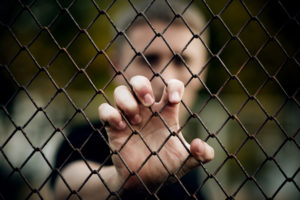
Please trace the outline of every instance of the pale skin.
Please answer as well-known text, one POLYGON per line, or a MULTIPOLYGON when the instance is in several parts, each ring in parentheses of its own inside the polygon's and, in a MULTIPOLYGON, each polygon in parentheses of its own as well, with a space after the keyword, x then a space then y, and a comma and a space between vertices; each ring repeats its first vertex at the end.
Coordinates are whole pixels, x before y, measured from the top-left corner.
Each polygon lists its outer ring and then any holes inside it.
MULTIPOLYGON (((191 76, 190 72, 179 62, 174 59, 162 74, 167 85, 159 78, 154 78, 150 83, 149 79, 154 75, 142 62, 142 60, 136 59, 125 72, 126 77, 130 80, 131 88, 123 82, 114 90, 114 106, 107 103, 101 104, 98 109, 100 120, 109 124, 106 128, 109 140, 110 147, 117 152, 112 158, 114 165, 102 167, 99 173, 104 180, 106 187, 97 175, 92 175, 78 193, 84 199, 104 199, 109 196, 109 191, 119 191, 121 186, 126 190, 134 189, 142 191, 143 186, 138 179, 142 180, 150 191, 155 191, 158 186, 173 173, 179 178, 192 169, 214 158, 214 150, 205 142, 197 138, 188 145, 179 129, 183 111, 181 105, 182 99, 189 107, 194 103, 195 95, 200 88, 199 82, 193 80, 185 87, 184 85, 191 76), (131 171, 138 174, 139 178, 135 176, 129 177, 131 171), (132 135, 132 130, 136 130, 138 134, 132 135), (159 116, 152 116, 155 111, 159 116), (127 140, 126 146, 122 144, 127 140)), ((173 25, 165 32, 164 37, 175 53, 180 53, 194 73, 198 73, 203 65, 206 57, 199 42, 193 42, 182 52, 183 48, 191 38, 191 34, 182 25, 173 25)), ((167 62, 172 58, 172 54, 161 38, 156 38, 150 46, 143 53, 156 71, 160 72, 167 62)), ((83 161, 77 161, 64 168, 62 172, 64 178, 73 190, 78 190, 86 178, 90 175, 91 171, 83 161)), ((133 31, 129 34, 131 42, 138 51, 142 51, 155 34, 148 30, 148 26, 142 24, 135 27, 133 31)), ((57 199, 65 199, 71 193, 61 179, 57 179, 55 191, 57 199)), ((119 68, 126 65, 133 55, 125 44, 117 61, 119 68)), ((152 24, 159 33, 165 28, 166 24, 155 20, 152 24)), ((99 169, 100 163, 89 162, 89 166, 93 169, 99 169)))

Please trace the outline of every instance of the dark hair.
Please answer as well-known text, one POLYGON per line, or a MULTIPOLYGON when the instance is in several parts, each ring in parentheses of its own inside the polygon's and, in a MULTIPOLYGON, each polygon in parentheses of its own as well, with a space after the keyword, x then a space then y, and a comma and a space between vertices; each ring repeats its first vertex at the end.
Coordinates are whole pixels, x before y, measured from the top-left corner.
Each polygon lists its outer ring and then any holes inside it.
MULTIPOLYGON (((202 31, 205 26, 205 18, 197 7, 193 4, 183 3, 187 1, 181 0, 152 0, 151 2, 147 1, 141 1, 133 5, 136 12, 133 13, 129 11, 133 8, 122 8, 122 11, 118 13, 117 18, 118 19, 116 25, 119 30, 123 32, 123 31, 129 36, 131 31, 133 31, 136 26, 145 24, 150 23, 150 24, 154 21, 161 21, 167 24, 171 23, 175 25, 179 25, 181 26, 186 24, 195 35, 199 35, 201 32, 201 37, 208 45, 208 30, 202 31)), ((123 37, 119 37, 119 40, 115 43, 117 43, 116 54, 120 57, 122 48, 125 39, 123 37)))
POLYGON ((129 29, 130 26, 131 30, 135 25, 147 23, 146 19, 151 22, 156 20, 165 22, 169 23, 177 18, 181 18, 182 17, 187 24, 195 34, 199 34, 203 28, 205 24, 205 20, 200 11, 196 8, 194 4, 189 4, 182 0, 157 0, 149 2, 145 1, 141 1, 138 3, 133 5, 137 12, 133 15, 125 8, 120 14, 119 12, 117 26, 121 31, 129 29))

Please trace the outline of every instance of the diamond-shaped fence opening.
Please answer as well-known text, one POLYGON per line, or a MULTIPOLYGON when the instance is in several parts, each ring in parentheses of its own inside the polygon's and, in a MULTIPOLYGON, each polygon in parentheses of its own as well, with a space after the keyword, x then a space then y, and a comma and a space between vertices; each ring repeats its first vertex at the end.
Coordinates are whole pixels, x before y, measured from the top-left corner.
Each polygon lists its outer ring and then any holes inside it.
POLYGON ((227 0, 219 1, 167 0, 129 1, 69 0, 46 1, 42 0, 16 0, 0 2, 0 199, 153 199, 300 199, 300 193, 300 122, 300 58, 300 8, 296 2, 279 0, 227 0), (140 97, 139 90, 141 79, 130 79, 135 75, 146 76, 150 82, 156 102, 149 107, 142 104, 149 96, 140 97), (178 96, 166 95, 174 85, 172 78, 182 80, 185 92, 177 107, 174 101, 178 96), (205 164, 205 153, 201 152, 205 145, 194 138, 200 138, 214 148, 215 159, 205 164), (135 107, 141 114, 136 116, 135 107))
POLYGON ((75 36, 78 34, 78 30, 79 28, 75 21, 74 22, 67 10, 59 10, 61 11, 57 14, 48 27, 52 34, 55 39, 56 43, 58 43, 59 46, 63 47, 67 47, 75 36), (62 29, 65 29, 64 34, 60 34, 62 29))
POLYGON ((29 50, 33 56, 39 64, 40 65, 44 66, 48 64, 52 58, 56 55, 58 50, 56 45, 53 41, 51 37, 47 32, 48 31, 41 31, 39 35, 37 35, 37 37, 34 42, 29 46, 29 50), (47 51, 45 52, 41 52, 40 49, 45 46, 47 46, 47 51))

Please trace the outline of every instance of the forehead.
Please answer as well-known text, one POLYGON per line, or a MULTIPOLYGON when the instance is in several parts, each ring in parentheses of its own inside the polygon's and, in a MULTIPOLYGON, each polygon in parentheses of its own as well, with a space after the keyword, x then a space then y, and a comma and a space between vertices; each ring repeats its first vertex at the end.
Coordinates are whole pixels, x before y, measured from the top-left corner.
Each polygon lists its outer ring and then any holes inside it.
POLYGON ((191 41, 193 37, 192 33, 189 30, 183 23, 173 23, 169 27, 167 23, 156 21, 151 23, 152 29, 149 24, 144 23, 134 26, 129 32, 129 38, 136 50, 142 52, 145 50, 145 52, 154 51, 170 51, 171 54, 170 48, 176 53, 181 53, 187 46, 194 45, 191 41), (163 36, 156 36, 152 28, 158 33, 163 36))

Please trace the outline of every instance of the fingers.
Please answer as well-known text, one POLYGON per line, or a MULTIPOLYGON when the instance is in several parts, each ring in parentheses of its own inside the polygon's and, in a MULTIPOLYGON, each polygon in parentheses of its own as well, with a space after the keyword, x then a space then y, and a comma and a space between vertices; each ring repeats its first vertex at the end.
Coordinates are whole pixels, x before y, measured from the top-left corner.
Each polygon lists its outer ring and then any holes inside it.
POLYGON ((114 92, 114 97, 115 103, 117 108, 115 108, 106 103, 101 105, 99 108, 99 114, 101 120, 109 123, 114 129, 122 130, 126 125, 119 111, 123 112, 126 116, 130 123, 134 125, 139 124, 142 120, 140 112, 140 108, 139 103, 147 107, 151 106, 154 102, 154 97, 150 81, 146 77, 140 76, 136 76, 131 79, 130 84, 131 82, 133 90, 135 95, 131 92, 129 88, 123 85, 117 87, 114 92), (138 99, 137 101, 136 96, 138 99))
POLYGON ((205 142, 197 138, 196 138, 189 144, 186 143, 187 147, 189 147, 191 154, 191 155, 187 161, 180 170, 178 175, 181 176, 182 176, 191 170, 199 166, 201 162, 204 163, 211 161, 213 158, 214 160, 214 149, 205 142))
MULTIPOLYGON (((114 92, 114 97, 116 108, 113 107, 107 104, 105 104, 99 108, 100 119, 109 122, 115 128, 119 129, 123 127, 123 121, 119 111, 125 114, 126 117, 131 124, 136 125, 142 122, 142 116, 140 112, 141 106, 148 107, 152 106, 155 102, 155 99, 150 81, 146 77, 140 76, 134 76, 130 81, 132 88, 133 92, 127 87, 123 85, 117 87, 114 92)), ((172 105, 179 104, 182 98, 184 91, 184 86, 182 82, 175 79, 171 79, 168 83, 168 85, 165 89, 161 100, 156 107, 160 107, 168 102, 172 105)), ((174 112, 169 112, 170 115, 177 116, 178 112, 178 109, 172 109, 178 107, 170 107, 174 112)))
POLYGON ((179 124, 179 113, 180 103, 182 99, 184 91, 184 85, 181 81, 174 79, 172 79, 168 81, 167 86, 164 90, 162 97, 160 101, 157 105, 155 110, 159 110, 160 112, 161 108, 163 108, 163 112, 162 112, 166 121, 169 126, 179 124))
POLYGON ((140 123, 142 119, 140 112, 140 107, 139 105, 141 104, 146 107, 152 106, 151 105, 155 102, 154 97, 150 81, 145 77, 141 76, 134 76, 130 81, 134 94, 130 90, 129 88, 123 85, 116 88, 114 93, 114 97, 116 105, 127 117, 130 122, 135 125, 140 123))
POLYGON ((140 114, 139 111, 139 106, 137 101, 133 95, 130 91, 126 86, 122 85, 117 87, 114 92, 114 97, 116 106, 126 115, 128 120, 133 124, 137 124, 141 122, 142 119, 140 114))
POLYGON ((118 110, 117 110, 113 107, 107 103, 104 103, 100 105, 98 109, 99 113, 100 120, 104 122, 108 122, 111 128, 119 130, 121 130, 125 129, 126 125, 125 121, 123 120, 121 115, 118 110))
POLYGON ((154 102, 155 101, 154 98, 153 92, 150 81, 145 77, 143 76, 133 76, 135 77, 131 78, 130 82, 137 97, 142 104, 147 107, 151 106, 154 102))
POLYGON ((201 162, 205 163, 212 160, 214 157, 214 149, 205 142, 197 138, 192 141, 190 145, 190 151, 193 156, 196 160, 200 160, 201 162))
POLYGON ((184 85, 181 81, 174 79, 170 79, 172 80, 169 80, 167 84, 168 84, 164 91, 162 98, 160 102, 164 104, 164 103, 168 102, 172 104, 176 104, 180 103, 181 100, 183 96, 184 90, 184 85))

